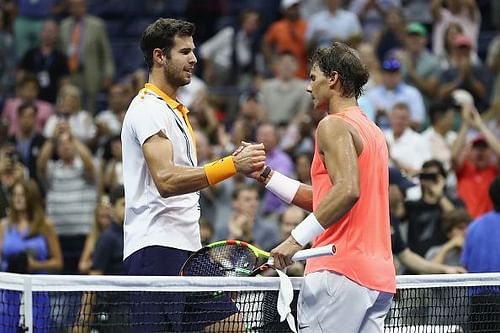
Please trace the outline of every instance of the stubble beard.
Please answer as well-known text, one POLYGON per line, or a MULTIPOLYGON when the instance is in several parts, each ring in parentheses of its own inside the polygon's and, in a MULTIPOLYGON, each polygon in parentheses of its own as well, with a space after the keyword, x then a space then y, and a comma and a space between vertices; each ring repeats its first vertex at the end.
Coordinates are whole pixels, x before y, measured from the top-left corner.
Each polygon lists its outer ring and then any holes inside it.
POLYGON ((182 71, 180 70, 172 69, 168 69, 165 65, 164 67, 164 75, 166 82, 175 87, 181 87, 186 85, 190 83, 192 79, 186 79, 184 78, 178 73, 182 71))

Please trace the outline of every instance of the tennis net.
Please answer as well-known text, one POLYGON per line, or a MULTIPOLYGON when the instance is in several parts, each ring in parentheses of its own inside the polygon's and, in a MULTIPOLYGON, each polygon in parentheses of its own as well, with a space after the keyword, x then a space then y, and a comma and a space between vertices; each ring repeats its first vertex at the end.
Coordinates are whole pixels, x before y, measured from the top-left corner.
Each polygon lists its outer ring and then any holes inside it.
MULTIPOLYGON (((0 273, 0 332, 82 332, 96 333, 113 332, 200 332, 209 327, 211 332, 291 332, 286 322, 281 322, 277 309, 279 282, 277 278, 259 277, 251 278, 161 277, 98 276, 25 275, 0 273)), ((483 274, 404 276, 398 276, 398 290, 387 318, 385 332, 418 333, 500 332, 500 273, 483 274)), ((295 293, 291 312, 296 316, 297 297, 302 278, 291 278, 295 293)))

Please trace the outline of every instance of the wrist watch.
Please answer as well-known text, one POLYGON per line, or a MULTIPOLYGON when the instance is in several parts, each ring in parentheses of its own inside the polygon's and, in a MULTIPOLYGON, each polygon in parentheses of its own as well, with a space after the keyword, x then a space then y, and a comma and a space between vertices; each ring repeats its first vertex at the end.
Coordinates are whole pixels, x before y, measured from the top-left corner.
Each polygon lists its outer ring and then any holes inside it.
POLYGON ((261 181, 264 182, 266 181, 269 176, 269 175, 272 170, 269 166, 266 166, 263 171, 260 175, 261 181))

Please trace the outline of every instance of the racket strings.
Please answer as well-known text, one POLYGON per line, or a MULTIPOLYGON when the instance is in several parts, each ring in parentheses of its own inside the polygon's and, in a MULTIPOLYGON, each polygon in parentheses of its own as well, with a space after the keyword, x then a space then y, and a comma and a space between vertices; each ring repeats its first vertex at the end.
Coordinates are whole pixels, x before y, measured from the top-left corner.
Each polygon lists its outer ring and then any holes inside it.
POLYGON ((253 251, 246 247, 230 244, 211 248, 207 248, 202 251, 195 253, 184 266, 183 271, 183 276, 248 276, 249 273, 257 267, 258 260, 253 251))

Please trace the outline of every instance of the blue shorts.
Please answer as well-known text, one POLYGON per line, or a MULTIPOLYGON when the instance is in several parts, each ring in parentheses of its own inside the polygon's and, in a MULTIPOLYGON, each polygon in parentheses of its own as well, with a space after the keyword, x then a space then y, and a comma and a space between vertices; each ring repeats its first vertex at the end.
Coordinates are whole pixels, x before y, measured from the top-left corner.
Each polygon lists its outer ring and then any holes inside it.
MULTIPOLYGON (((213 296, 201 295, 197 293, 172 293, 155 292, 145 293, 141 292, 133 293, 132 300, 132 326, 135 332, 191 332, 200 331, 205 327, 228 317, 238 312, 238 309, 231 300, 229 293, 220 294, 214 291, 213 296), (200 298, 204 299, 200 303, 200 298)), ((158 276, 179 276, 180 268, 193 252, 162 246, 150 246, 138 250, 124 260, 124 266, 128 275, 158 276)))

